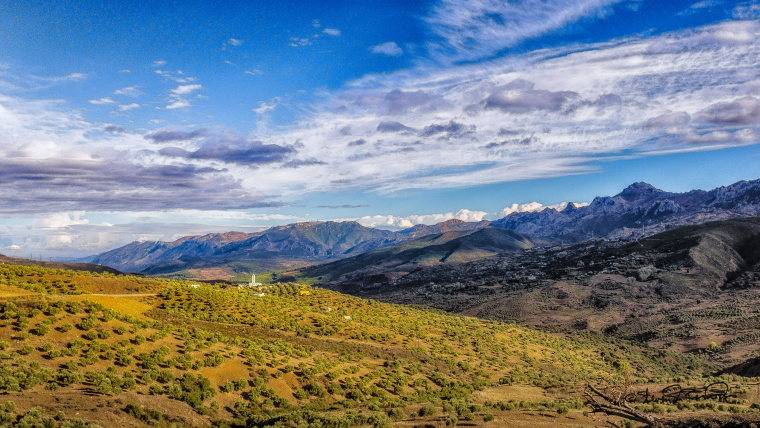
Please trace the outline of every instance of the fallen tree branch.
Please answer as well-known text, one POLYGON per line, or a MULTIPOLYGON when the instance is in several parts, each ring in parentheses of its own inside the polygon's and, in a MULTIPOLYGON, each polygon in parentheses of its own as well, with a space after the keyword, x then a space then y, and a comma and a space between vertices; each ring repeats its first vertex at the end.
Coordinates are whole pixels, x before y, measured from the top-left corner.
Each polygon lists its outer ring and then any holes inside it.
POLYGON ((587 404, 592 407, 594 412, 601 412, 612 416, 616 416, 646 424, 651 427, 657 427, 661 426, 660 421, 648 414, 639 411, 631 407, 628 403, 623 400, 617 400, 613 399, 609 396, 592 385, 588 384, 585 393, 587 400, 587 404))

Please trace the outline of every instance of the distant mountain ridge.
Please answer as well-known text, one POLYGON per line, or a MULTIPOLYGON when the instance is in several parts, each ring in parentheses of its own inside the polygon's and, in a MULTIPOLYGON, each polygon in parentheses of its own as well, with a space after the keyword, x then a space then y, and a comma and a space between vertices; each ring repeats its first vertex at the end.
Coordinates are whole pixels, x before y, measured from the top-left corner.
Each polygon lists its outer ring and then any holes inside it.
MULTIPOLYGON (((396 245, 427 236, 450 233, 468 234, 490 227, 513 231, 536 245, 581 242, 592 238, 625 239, 644 237, 681 226, 727 219, 760 215, 760 180, 738 182, 708 191, 696 190, 683 193, 666 192, 644 182, 633 183, 615 196, 596 197, 589 205, 580 207, 570 204, 561 211, 549 208, 539 212, 514 213, 495 221, 466 222, 459 220, 450 220, 433 225, 417 225, 397 232, 362 226, 356 222, 303 222, 274 227, 257 233, 233 232, 184 237, 172 242, 137 242, 81 260, 109 266, 122 271, 161 274, 190 269, 229 265, 240 261, 255 261, 257 269, 281 269, 337 260, 396 245)), ((493 253, 496 248, 492 246, 480 252, 485 256, 493 253)), ((478 253, 471 247, 468 257, 478 253)), ((441 243, 431 241, 430 246, 441 243)))
POLYGON ((492 256, 506 252, 520 250, 533 247, 533 243, 523 236, 512 231, 490 227, 474 230, 450 231, 430 234, 394 245, 324 264, 305 268, 300 271, 300 275, 317 278, 322 281, 342 280, 379 275, 386 279, 398 277, 422 267, 445 263, 460 263, 492 256))
POLYGON ((619 239, 644 237, 680 226, 698 224, 711 221, 760 215, 760 180, 742 181, 708 191, 694 190, 683 193, 666 192, 642 182, 633 183, 615 196, 595 198, 587 207, 577 207, 571 204, 561 211, 548 209, 538 212, 515 213, 493 222, 492 226, 511 230, 535 239, 539 238, 562 243, 574 243, 594 238, 619 239))
POLYGON ((462 220, 453 219, 432 225, 419 224, 400 231, 398 233, 412 238, 416 238, 424 236, 449 232, 470 232, 482 229, 486 227, 490 226, 491 222, 486 220, 475 222, 466 222, 462 220))
POLYGON ((190 236, 183 237, 172 242, 156 241, 133 242, 124 246, 81 260, 87 262, 101 264, 125 271, 158 274, 180 271, 186 269, 217 266, 243 260, 257 260, 260 266, 271 269, 291 267, 293 261, 302 262, 323 262, 352 256, 436 233, 477 231, 488 226, 490 221, 466 222, 459 220, 449 220, 433 225, 418 225, 399 231, 392 231, 367 227, 353 221, 337 222, 305 222, 273 227, 264 231, 252 233, 232 232, 190 236))
POLYGON ((237 260, 268 260, 273 267, 279 265, 275 259, 314 261, 328 260, 361 253, 384 246, 390 245, 406 238, 395 232, 365 227, 356 222, 306 222, 274 227, 261 232, 251 233, 235 232, 184 237, 172 242, 134 242, 122 247, 97 255, 87 261, 131 272, 160 273, 174 272, 184 269, 220 265, 237 260))

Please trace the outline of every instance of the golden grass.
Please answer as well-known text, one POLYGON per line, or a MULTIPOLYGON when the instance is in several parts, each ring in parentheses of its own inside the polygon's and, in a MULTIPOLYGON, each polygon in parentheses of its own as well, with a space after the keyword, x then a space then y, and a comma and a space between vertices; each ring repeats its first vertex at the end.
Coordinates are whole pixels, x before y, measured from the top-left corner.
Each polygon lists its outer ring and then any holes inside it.
POLYGON ((0 298, 16 297, 21 296, 26 296, 38 294, 32 291, 24 289, 3 284, 0 284, 0 298))
POLYGON ((208 378, 214 385, 219 386, 224 384, 229 381, 234 381, 249 377, 249 368, 241 359, 232 359, 226 361, 217 367, 205 367, 199 370, 201 374, 208 378))
POLYGON ((484 389, 481 391, 476 391, 472 396, 483 401, 534 401, 543 400, 549 398, 546 393, 545 389, 536 386, 524 385, 503 385, 484 389))
POLYGON ((121 296, 85 295, 76 295, 58 296, 61 300, 72 301, 89 301, 100 304, 108 308, 124 314, 139 317, 144 319, 148 318, 143 314, 153 308, 152 306, 139 300, 140 298, 121 296))

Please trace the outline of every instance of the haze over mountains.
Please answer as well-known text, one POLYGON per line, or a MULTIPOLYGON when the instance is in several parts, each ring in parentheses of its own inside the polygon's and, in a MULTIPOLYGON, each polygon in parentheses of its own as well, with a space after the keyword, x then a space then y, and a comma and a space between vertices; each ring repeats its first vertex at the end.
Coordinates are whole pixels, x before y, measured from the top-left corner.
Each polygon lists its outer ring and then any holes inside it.
MULTIPOLYGON (((249 262, 238 269, 288 269, 376 252, 363 257, 367 260, 376 260, 379 254, 392 255, 397 265, 418 263, 429 264, 451 261, 463 261, 536 245, 577 243, 592 238, 619 239, 646 236, 683 225, 696 224, 708 221, 760 215, 760 180, 738 182, 708 191, 698 190, 682 193, 667 192, 641 182, 632 184, 615 196, 595 198, 588 206, 580 207, 570 204, 561 211, 549 208, 539 212, 514 213, 492 222, 465 222, 452 220, 434 225, 418 225, 398 232, 366 227, 354 222, 313 222, 289 224, 254 233, 235 232, 184 237, 173 242, 137 242, 82 260, 111 267, 124 271, 158 274, 249 262), (466 238, 469 234, 487 229, 496 229, 466 238), (496 230, 513 231, 509 236, 502 234, 496 230), (394 247, 380 254, 376 250, 394 247)), ((367 263, 356 263, 359 268, 367 263)))

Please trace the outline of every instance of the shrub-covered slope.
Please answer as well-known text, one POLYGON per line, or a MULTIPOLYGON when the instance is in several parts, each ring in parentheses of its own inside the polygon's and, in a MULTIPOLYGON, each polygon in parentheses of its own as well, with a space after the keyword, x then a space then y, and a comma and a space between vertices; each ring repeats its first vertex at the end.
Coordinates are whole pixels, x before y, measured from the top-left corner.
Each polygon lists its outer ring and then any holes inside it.
POLYGON ((62 413, 102 426, 297 426, 386 426, 409 417, 440 422, 446 417, 472 417, 501 409, 477 400, 476 391, 489 391, 487 396, 519 384, 572 393, 586 382, 615 382, 624 378, 642 380, 699 375, 702 365, 696 360, 650 352, 643 348, 610 343, 596 336, 558 336, 515 325, 372 301, 293 283, 270 285, 260 289, 239 289, 213 285, 31 267, 0 265, 0 386, 5 401, 16 403, 9 418, 40 417, 62 413))

